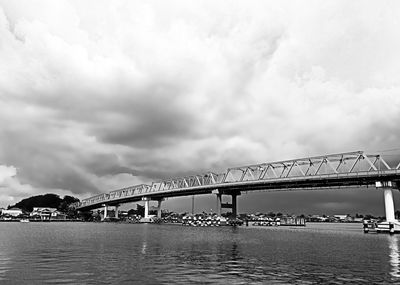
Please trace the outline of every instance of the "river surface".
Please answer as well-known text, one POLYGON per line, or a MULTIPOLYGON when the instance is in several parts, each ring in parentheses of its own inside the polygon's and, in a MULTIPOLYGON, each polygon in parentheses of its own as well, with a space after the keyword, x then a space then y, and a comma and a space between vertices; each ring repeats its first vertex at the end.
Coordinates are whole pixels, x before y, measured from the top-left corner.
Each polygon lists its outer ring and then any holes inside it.
POLYGON ((241 227, 237 228, 227 227, 188 227, 176 225, 90 223, 34 223, 0 223, 0 284, 400 284, 400 235, 370 234, 363 234, 361 224, 307 224, 307 227, 241 227))

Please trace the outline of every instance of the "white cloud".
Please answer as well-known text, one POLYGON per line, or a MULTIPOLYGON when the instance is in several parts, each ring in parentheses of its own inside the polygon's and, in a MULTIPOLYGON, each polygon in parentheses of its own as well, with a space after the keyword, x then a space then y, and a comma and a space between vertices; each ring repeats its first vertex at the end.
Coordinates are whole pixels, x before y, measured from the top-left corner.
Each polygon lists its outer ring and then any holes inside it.
POLYGON ((16 168, 12 166, 0 165, 0 198, 3 204, 7 204, 5 203, 11 204, 19 202, 15 200, 22 197, 26 197, 26 195, 30 195, 38 192, 31 186, 26 184, 21 184, 16 176, 17 172, 16 168))
POLYGON ((4 165, 0 165, 0 184, 3 184, 7 179, 11 178, 16 175, 16 168, 14 167, 8 167, 4 165))

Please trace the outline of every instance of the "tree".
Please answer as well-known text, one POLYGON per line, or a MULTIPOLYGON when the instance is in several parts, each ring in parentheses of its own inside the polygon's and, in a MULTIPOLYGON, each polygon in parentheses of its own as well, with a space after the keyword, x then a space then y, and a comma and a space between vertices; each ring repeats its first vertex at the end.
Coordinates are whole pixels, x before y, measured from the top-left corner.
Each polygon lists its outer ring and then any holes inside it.
POLYGON ((64 213, 66 213, 70 212, 74 210, 72 206, 75 203, 80 201, 79 199, 71 196, 66 195, 60 203, 58 207, 56 208, 60 211, 64 213))
POLYGON ((93 215, 91 211, 84 211, 86 212, 81 212, 79 213, 79 217, 84 221, 92 221, 93 219, 93 215))
POLYGON ((22 209, 22 210, 31 212, 32 211, 34 207, 42 207, 57 208, 59 204, 60 204, 62 200, 58 195, 54 194, 46 194, 44 195, 40 195, 31 197, 24 199, 12 206, 10 207, 16 207, 22 209))
POLYGON ((130 209, 128 212, 128 216, 132 216, 137 214, 137 211, 134 209, 130 209))
POLYGON ((138 204, 137 205, 136 214, 141 216, 144 217, 145 211, 145 207, 138 204))
POLYGON ((136 204, 136 210, 134 209, 130 209, 128 212, 128 216, 139 215, 143 217, 144 217, 145 207, 138 204, 136 204))
POLYGON ((64 212, 68 212, 68 208, 70 204, 80 201, 76 198, 71 196, 65 196, 62 200, 58 195, 49 193, 49 194, 40 195, 34 196, 24 199, 12 206, 9 206, 10 208, 15 207, 22 209, 24 211, 32 212, 34 207, 42 207, 55 208, 59 210, 64 212))

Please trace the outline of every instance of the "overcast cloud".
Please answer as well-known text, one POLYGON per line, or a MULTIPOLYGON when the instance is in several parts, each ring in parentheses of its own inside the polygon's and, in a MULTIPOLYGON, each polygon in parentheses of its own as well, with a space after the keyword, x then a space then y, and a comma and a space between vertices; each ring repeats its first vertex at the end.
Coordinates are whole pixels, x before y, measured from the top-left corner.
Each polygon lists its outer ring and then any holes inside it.
POLYGON ((375 2, 369 1, 208 1, 0 1, 0 200, 2 207, 34 194, 47 193, 70 194, 81 198, 135 184, 146 183, 163 178, 208 170, 222 171, 231 166, 354 150, 380 150, 397 148, 400 137, 400 33, 400 3, 396 1, 375 2))

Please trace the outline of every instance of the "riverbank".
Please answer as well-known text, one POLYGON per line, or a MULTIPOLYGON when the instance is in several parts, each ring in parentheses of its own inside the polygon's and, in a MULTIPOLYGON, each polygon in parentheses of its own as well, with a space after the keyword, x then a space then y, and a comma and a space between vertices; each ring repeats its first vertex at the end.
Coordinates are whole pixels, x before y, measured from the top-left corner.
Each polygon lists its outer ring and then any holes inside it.
POLYGON ((61 220, 62 219, 58 220, 56 219, 46 220, 28 219, 12 219, 10 220, 0 220, 0 223, 4 223, 25 222, 35 222, 40 223, 57 222, 82 222, 82 220, 71 219, 61 220))

